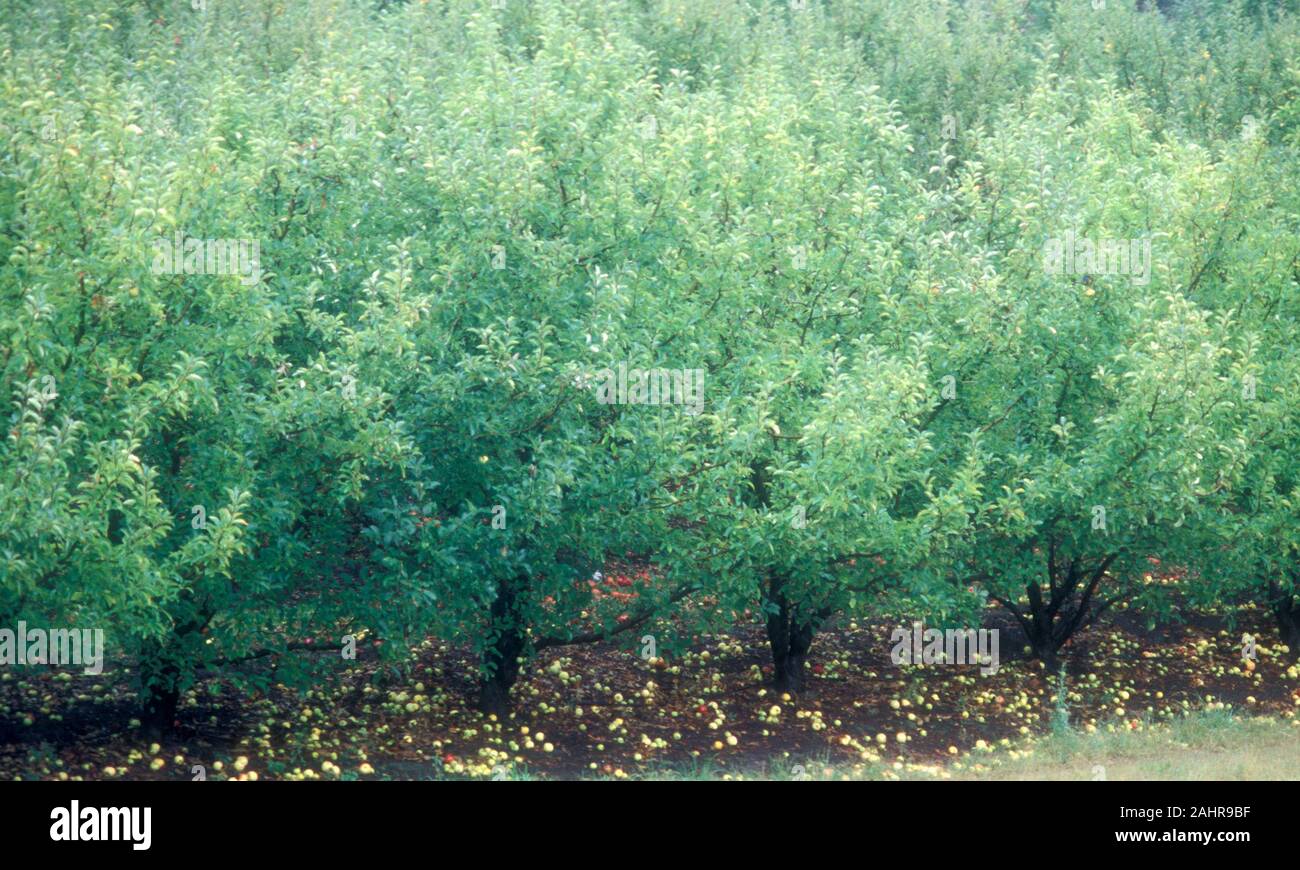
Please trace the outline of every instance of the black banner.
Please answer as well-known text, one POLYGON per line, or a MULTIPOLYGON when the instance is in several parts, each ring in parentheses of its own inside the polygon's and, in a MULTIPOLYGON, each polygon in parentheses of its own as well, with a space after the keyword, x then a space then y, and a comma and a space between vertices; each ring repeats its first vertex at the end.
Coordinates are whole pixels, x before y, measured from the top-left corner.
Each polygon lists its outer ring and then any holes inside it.
MULTIPOLYGON (((214 784, 164 787, 145 783, 79 784, 32 783, 5 789, 2 800, 5 844, 49 855, 98 853, 129 861, 196 856, 205 852, 257 855, 267 842, 304 859, 369 858, 405 843, 430 844, 430 835, 447 836, 452 844, 504 815, 510 832, 502 844, 547 842, 554 846, 649 835, 658 843, 679 837, 698 845, 702 829, 729 830, 732 847, 755 836, 737 817, 761 818, 772 797, 734 790, 722 805, 711 791, 707 818, 689 797, 639 794, 588 796, 589 806, 569 792, 564 802, 537 794, 504 796, 496 783, 482 783, 469 795, 456 786, 404 785, 340 787, 278 784, 234 790, 214 784)), ((863 783, 847 790, 810 792, 807 785, 783 786, 782 803, 792 808, 782 821, 801 841, 822 831, 837 840, 844 835, 826 832, 827 816, 840 817, 850 806, 865 822, 852 828, 854 839, 878 837, 882 846, 908 841, 921 857, 967 857, 980 848, 1051 849, 1073 855, 1207 851, 1221 857, 1260 847, 1283 849, 1294 831, 1294 801, 1285 784, 1229 783, 1024 783, 863 783), (790 787, 803 792, 791 801, 790 787)))

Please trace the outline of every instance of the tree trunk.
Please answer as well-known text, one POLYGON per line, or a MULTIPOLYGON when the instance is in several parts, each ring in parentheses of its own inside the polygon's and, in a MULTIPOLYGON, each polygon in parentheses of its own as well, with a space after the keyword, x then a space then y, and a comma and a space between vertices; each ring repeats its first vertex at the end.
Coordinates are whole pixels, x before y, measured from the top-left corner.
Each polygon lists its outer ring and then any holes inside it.
POLYGON ((503 670, 481 678, 478 699, 478 709, 486 715, 496 715, 500 720, 509 717, 510 705, 509 693, 517 674, 507 674, 503 670))
POLYGON ((1054 541, 1050 546, 1047 567, 1048 587, 1046 597, 1039 583, 1031 579, 1025 586, 1028 605, 1024 613, 1010 601, 1000 601, 1015 617, 1023 629, 1035 657, 1043 662, 1048 672, 1056 672, 1060 666, 1060 649, 1080 631, 1088 627, 1107 609, 1111 602, 1094 603, 1097 591, 1118 554, 1107 554, 1092 567, 1086 568, 1081 557, 1076 557, 1067 562, 1058 561, 1056 546, 1054 541))
POLYGON ((503 583, 491 607, 492 630, 499 632, 483 654, 484 673, 480 681, 478 705, 481 712, 504 718, 508 715, 510 707, 509 693, 518 676, 520 668, 520 658, 526 646, 526 638, 515 611, 516 591, 511 583, 503 583))
POLYGON ((1274 613, 1282 640, 1289 647, 1289 655, 1292 661, 1300 663, 1300 603, 1290 594, 1275 598, 1272 608, 1274 613))
POLYGON ((159 647, 153 655, 143 659, 140 666, 142 688, 141 711, 141 720, 145 736, 151 739, 160 739, 170 734, 174 729, 180 697, 179 682, 180 675, 179 668, 173 663, 163 659, 164 651, 159 647))
POLYGON ((147 736, 157 740, 172 733, 175 727, 183 686, 195 672, 200 656, 202 632, 215 616, 215 612, 205 606, 199 608, 186 619, 179 621, 172 633, 165 640, 149 642, 144 648, 140 657, 141 703, 141 720, 147 736))
POLYGON ((1048 610, 1038 595, 1031 595, 1029 614, 1030 618, 1027 627, 1028 641, 1035 658, 1043 662, 1048 672, 1056 673, 1059 668, 1059 650, 1064 640, 1057 640, 1054 624, 1056 614, 1048 610))
POLYGON ((774 665, 774 685, 777 690, 797 694, 805 689, 805 664, 816 629, 813 621, 803 621, 781 592, 784 578, 773 578, 769 585, 769 597, 777 607, 777 612, 767 616, 767 633, 774 665))
POLYGON ((1035 657, 1043 662, 1047 672, 1056 673, 1059 669, 1059 647, 1053 645, 1051 641, 1042 642, 1031 639, 1031 648, 1035 657))

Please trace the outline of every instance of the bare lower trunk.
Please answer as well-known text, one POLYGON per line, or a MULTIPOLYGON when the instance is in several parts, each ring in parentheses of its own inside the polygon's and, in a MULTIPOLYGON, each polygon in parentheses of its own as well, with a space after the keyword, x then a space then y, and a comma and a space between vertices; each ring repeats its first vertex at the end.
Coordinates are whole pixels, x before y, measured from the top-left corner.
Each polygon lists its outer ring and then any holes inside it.
POLYGON ((491 607, 492 629, 498 634, 483 654, 484 674, 480 680, 478 706, 483 713, 496 715, 500 718, 507 716, 510 708, 509 693, 518 676, 520 669, 520 658, 525 650, 526 638, 515 611, 516 593, 513 584, 503 584, 491 607))
POLYGON ((1292 595, 1275 595, 1272 607, 1282 641, 1288 646, 1289 655, 1293 662, 1300 662, 1300 602, 1292 595))
POLYGON ((158 649, 156 655, 144 659, 141 663, 142 694, 141 699, 141 722, 145 735, 151 739, 160 739, 170 734, 175 726, 180 697, 179 680, 179 669, 175 664, 161 659, 163 651, 158 649))
POLYGON ((1055 673, 1059 670, 1059 647, 1053 645, 1049 642, 1036 642, 1032 638, 1030 644, 1034 657, 1043 662, 1046 672, 1055 673))
POLYGON ((1046 595, 1039 582, 1031 580, 1025 587, 1028 604, 1023 609, 1010 600, 997 599, 1017 620, 1025 632, 1028 643, 1035 657, 1044 663, 1046 670, 1053 673, 1060 669, 1060 651, 1077 633, 1091 625, 1114 601, 1101 600, 1098 590, 1118 554, 1107 555, 1087 565, 1080 556, 1067 561, 1058 559, 1054 542, 1049 549, 1046 595))
POLYGON ((483 677, 480 682, 478 700, 478 708, 483 714, 494 715, 502 719, 508 717, 510 709, 510 703, 509 692, 514 680, 510 676, 499 673, 483 677))
POLYGON ((805 669, 807 658, 816 629, 816 619, 801 619, 798 609, 791 605, 781 592, 784 579, 774 578, 769 585, 769 597, 777 609, 775 613, 769 613, 767 620, 767 633, 773 660, 775 689, 797 694, 805 689, 805 669))
POLYGON ((1059 650, 1069 638, 1060 636, 1055 628, 1056 613, 1046 608, 1037 596, 1031 596, 1028 625, 1026 629, 1028 642, 1035 658, 1043 662, 1047 671, 1055 674, 1059 668, 1059 650))

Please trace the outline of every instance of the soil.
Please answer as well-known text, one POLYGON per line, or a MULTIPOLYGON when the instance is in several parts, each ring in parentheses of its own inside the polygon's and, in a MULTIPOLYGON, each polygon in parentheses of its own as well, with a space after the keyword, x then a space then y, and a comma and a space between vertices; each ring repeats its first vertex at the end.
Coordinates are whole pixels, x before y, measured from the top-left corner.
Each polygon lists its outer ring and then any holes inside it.
MULTIPOLYGON (((976 665, 895 666, 890 659, 892 625, 838 619, 839 626, 814 638, 806 690, 800 698, 784 697, 770 686, 770 660, 760 624, 739 625, 729 634, 700 636, 690 649, 664 664, 644 661, 636 649, 605 644, 549 650, 527 664, 512 694, 513 714, 495 723, 473 709, 477 668, 468 648, 431 642, 418 649, 416 662, 400 678, 359 656, 327 686, 303 693, 281 686, 250 696, 217 679, 205 682, 183 698, 173 735, 154 746, 142 733, 126 668, 95 678, 38 668, 8 668, 0 676, 0 779, 304 779, 498 777, 516 769, 547 778, 651 776, 661 765, 760 775, 772 765, 812 764, 933 766, 960 760, 975 750, 1007 752, 1050 729, 1056 708, 1057 680, 1023 652, 1023 635, 999 613, 990 609, 985 625, 1001 630, 1001 669, 984 677, 976 665)), ((1246 605, 1233 611, 1200 612, 1150 631, 1142 615, 1120 609, 1062 650, 1069 677, 1069 719, 1074 727, 1137 729, 1186 711, 1229 704, 1236 710, 1292 718, 1300 709, 1300 680, 1285 656, 1273 651, 1277 632, 1265 610, 1246 605), (1253 673, 1243 664, 1241 637, 1247 631, 1259 639, 1253 673)))

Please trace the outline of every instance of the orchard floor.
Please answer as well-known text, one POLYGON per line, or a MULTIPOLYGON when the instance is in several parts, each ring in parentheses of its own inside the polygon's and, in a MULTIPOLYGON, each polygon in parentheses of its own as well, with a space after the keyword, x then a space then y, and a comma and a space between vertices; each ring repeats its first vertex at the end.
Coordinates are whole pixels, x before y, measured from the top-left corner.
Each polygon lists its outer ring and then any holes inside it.
POLYGON ((987 626, 1001 628, 1001 668, 983 677, 976 666, 895 666, 889 661, 891 624, 846 623, 815 640, 808 689, 800 698, 783 697, 766 682, 767 651, 759 625, 740 626, 730 635, 706 636, 660 671, 629 650, 606 645, 557 650, 533 662, 514 690, 515 714, 497 723, 470 709, 474 668, 466 650, 429 643, 405 677, 376 681, 377 665, 350 661, 331 686, 302 693, 281 688, 251 697, 211 680, 184 699, 175 735, 158 745, 144 737, 133 714, 129 674, 121 671, 98 678, 11 666, 0 674, 0 779, 252 779, 633 778, 1092 778, 1138 776, 1297 776, 1299 771, 1272 763, 1270 746, 1280 759, 1300 756, 1300 671, 1289 665, 1265 612, 1246 605, 1230 621, 1224 612, 1189 614, 1182 623, 1147 630, 1144 617, 1121 611, 1077 640, 1068 657, 1068 698, 1061 710, 1056 678, 1022 653, 1020 632, 991 616, 987 626), (1178 735, 1215 717, 1236 725, 1199 731, 1212 736, 1192 745, 1178 735), (1259 638, 1254 672, 1243 670, 1241 637, 1248 632, 1259 638), (1253 733, 1249 750, 1223 743, 1232 734, 1253 733), (1165 750, 1132 749, 1149 733, 1165 750))

